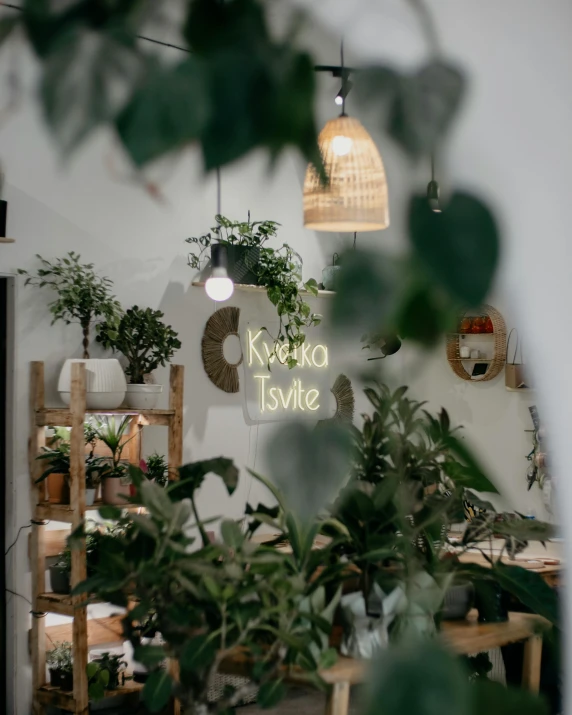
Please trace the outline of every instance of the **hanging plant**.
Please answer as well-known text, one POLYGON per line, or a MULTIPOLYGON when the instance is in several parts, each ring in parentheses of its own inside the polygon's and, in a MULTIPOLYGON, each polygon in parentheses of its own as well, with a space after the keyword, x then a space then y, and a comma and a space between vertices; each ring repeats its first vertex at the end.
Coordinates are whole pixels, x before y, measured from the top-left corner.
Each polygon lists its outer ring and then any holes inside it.
MULTIPOLYGON (((251 281, 241 280, 246 283, 250 282, 266 288, 268 298, 276 308, 279 320, 278 328, 274 335, 268 328, 263 327, 273 341, 273 348, 268 358, 269 368, 273 358, 293 369, 298 363, 294 353, 305 341, 305 329, 320 324, 322 316, 311 311, 311 307, 304 299, 302 291, 305 290, 314 296, 318 296, 318 284, 314 278, 302 283, 302 258, 285 242, 279 250, 265 246, 266 242, 277 235, 278 223, 273 221, 250 222, 250 211, 246 222, 233 221, 219 214, 214 217, 217 224, 204 236, 187 238, 186 242, 197 247, 188 255, 188 266, 200 270, 204 263, 204 254, 213 244, 220 243, 228 247, 252 248, 252 252, 244 260, 245 268, 237 267, 238 273, 243 275, 247 272, 255 277, 251 281)), ((229 266, 229 275, 236 280, 231 271, 229 266)))

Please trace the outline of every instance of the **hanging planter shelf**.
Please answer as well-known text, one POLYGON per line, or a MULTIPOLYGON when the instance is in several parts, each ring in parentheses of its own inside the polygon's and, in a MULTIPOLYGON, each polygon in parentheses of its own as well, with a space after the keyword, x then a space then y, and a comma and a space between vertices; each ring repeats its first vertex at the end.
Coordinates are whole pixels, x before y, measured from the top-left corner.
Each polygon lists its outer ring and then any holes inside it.
MULTIPOLYGON (((447 359, 452 369, 458 377, 464 380, 474 382, 483 382, 492 380, 503 370, 506 360, 507 338, 505 321, 499 311, 489 305, 483 305, 478 314, 491 319, 493 331, 485 333, 463 333, 457 332, 448 334, 446 343, 447 359), (491 344, 492 351, 484 358, 461 358, 460 349, 461 343, 464 338, 471 338, 480 340, 485 339, 491 344), (475 377, 465 368, 465 364, 473 365, 479 363, 488 365, 484 374, 475 377)), ((459 316, 459 324, 467 315, 468 311, 459 316)))

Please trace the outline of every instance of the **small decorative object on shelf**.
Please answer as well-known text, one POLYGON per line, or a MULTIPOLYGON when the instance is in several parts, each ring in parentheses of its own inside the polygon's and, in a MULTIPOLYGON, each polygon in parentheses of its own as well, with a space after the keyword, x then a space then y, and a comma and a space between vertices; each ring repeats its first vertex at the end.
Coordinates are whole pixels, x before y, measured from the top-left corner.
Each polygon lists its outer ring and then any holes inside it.
POLYGON ((505 322, 501 314, 493 306, 485 305, 479 310, 477 315, 462 315, 458 321, 458 333, 450 333, 447 337, 446 349, 448 362, 457 376, 464 380, 476 382, 481 382, 492 380, 501 372, 505 364, 507 343, 505 322))
POLYGON ((220 389, 228 393, 237 393, 239 389, 239 377, 238 368, 243 360, 243 356, 234 364, 227 362, 223 347, 226 338, 232 335, 238 336, 240 309, 228 306, 217 310, 208 320, 205 327, 201 343, 202 360, 205 371, 212 383, 220 389))

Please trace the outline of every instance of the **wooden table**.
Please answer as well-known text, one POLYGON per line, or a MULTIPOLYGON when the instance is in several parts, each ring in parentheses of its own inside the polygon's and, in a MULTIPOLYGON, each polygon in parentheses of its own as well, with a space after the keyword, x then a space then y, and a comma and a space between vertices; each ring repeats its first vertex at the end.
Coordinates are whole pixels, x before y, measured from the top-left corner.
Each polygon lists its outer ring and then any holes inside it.
MULTIPOLYGON (((548 621, 538 615, 512 612, 507 622, 494 624, 478 624, 476 611, 472 611, 467 620, 459 622, 443 622, 440 637, 455 652, 462 655, 472 655, 516 642, 525 641, 525 647, 523 667, 523 686, 533 692, 539 692, 542 646, 542 631, 550 627, 548 621)), ((332 686, 326 702, 326 715, 347 715, 349 706, 350 689, 352 685, 360 685, 367 678, 369 661, 339 656, 337 663, 329 669, 320 671, 320 675, 325 682, 332 686)), ((221 667, 221 673, 248 676, 249 665, 244 658, 238 656, 224 661, 221 667)), ((306 682, 302 670, 299 676, 294 672, 290 672, 287 678, 289 682, 298 684, 306 682)))

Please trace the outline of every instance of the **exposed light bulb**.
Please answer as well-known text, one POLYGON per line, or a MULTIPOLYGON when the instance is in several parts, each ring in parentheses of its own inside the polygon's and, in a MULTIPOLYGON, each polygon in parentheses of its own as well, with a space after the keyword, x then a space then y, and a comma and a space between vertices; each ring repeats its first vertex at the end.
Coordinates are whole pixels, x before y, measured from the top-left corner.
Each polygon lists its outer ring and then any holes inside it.
POLYGON ((344 100, 340 93, 339 92, 337 96, 336 94, 335 101, 334 99, 336 105, 340 106, 343 104, 344 100))
POLYGON ((228 276, 226 269, 223 267, 218 267, 213 269, 211 275, 205 284, 205 291, 210 298, 218 302, 223 302, 229 299, 233 295, 234 287, 232 280, 228 276))
POLYGON ((353 144, 353 140, 349 137, 341 135, 333 137, 332 144, 332 149, 334 153, 338 156, 343 156, 348 154, 351 150, 353 144))

